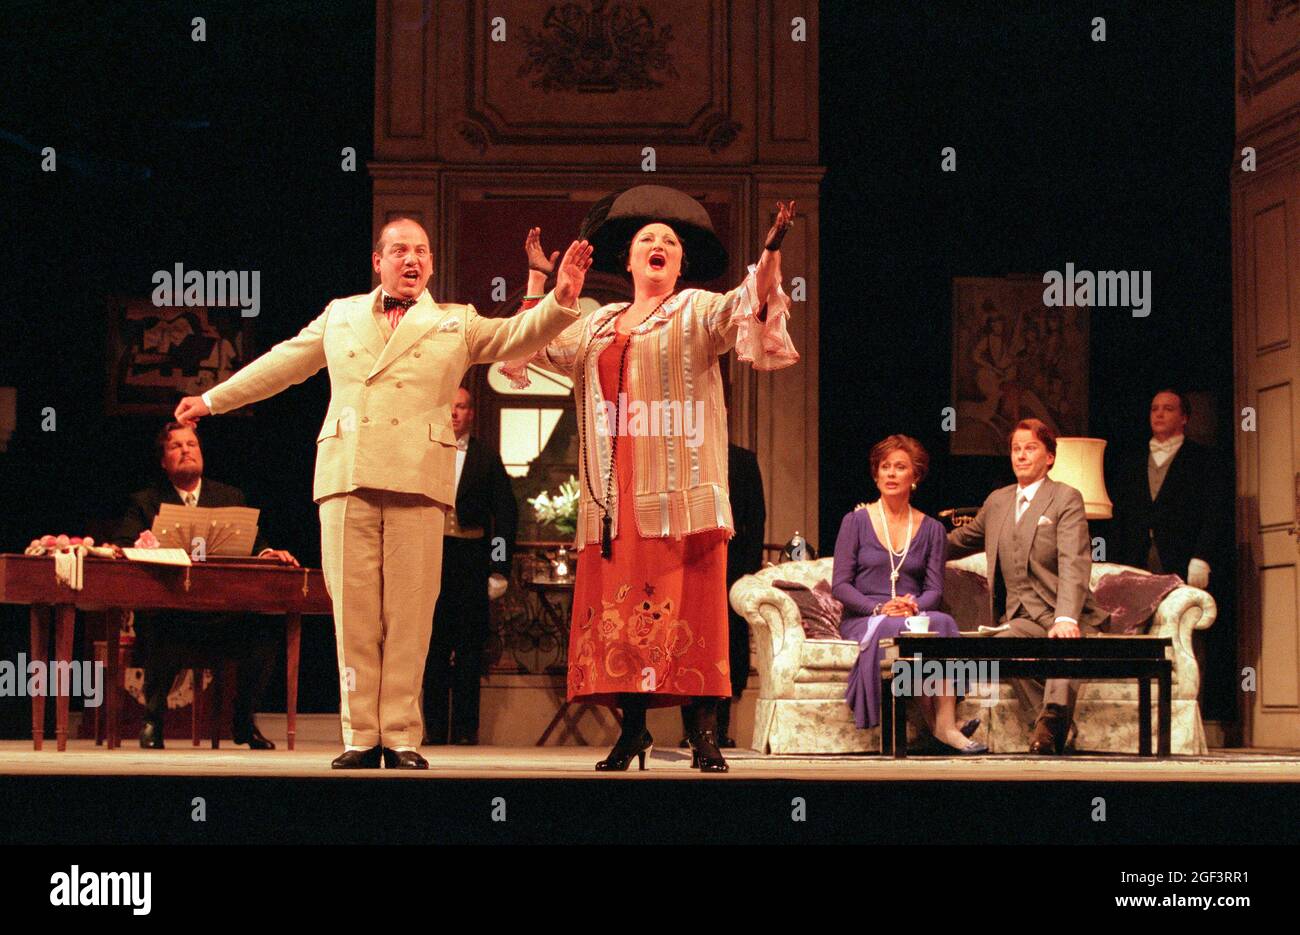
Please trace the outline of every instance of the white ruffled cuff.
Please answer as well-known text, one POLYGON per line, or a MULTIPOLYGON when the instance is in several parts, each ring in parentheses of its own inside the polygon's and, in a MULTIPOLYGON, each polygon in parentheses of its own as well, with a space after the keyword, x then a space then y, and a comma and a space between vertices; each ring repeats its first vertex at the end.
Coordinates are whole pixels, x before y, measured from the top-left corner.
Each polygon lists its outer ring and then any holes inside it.
POLYGON ((757 296, 756 265, 750 264, 745 281, 741 306, 733 316, 737 325, 736 350, 738 359, 761 371, 777 370, 793 365, 800 359, 787 330, 786 321, 789 314, 789 298, 783 291, 779 277, 775 282, 773 292, 767 303, 766 321, 759 321, 757 316, 762 307, 757 296))
POLYGON ((512 387, 517 390, 525 389, 531 385, 531 380, 528 374, 528 367, 533 357, 524 358, 502 362, 498 367, 498 371, 508 379, 512 387))

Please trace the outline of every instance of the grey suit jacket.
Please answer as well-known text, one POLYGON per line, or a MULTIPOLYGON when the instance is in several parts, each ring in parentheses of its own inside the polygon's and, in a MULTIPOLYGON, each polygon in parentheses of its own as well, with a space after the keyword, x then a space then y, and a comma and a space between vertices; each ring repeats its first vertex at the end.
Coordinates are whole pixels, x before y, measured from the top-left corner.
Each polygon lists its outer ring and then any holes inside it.
MULTIPOLYGON (((1109 615, 1092 601, 1090 584, 1091 564, 1091 541, 1081 493, 1071 486, 1046 478, 1020 522, 1031 524, 1032 540, 1026 556, 1026 574, 1033 588, 1055 615, 1073 618, 1082 626, 1099 627, 1109 615)), ((997 606, 998 587, 992 576, 997 574, 998 539, 1014 514, 1017 485, 1013 484, 991 492, 973 522, 949 532, 950 550, 967 554, 983 548, 987 561, 991 618, 997 624, 1006 608, 997 606)))

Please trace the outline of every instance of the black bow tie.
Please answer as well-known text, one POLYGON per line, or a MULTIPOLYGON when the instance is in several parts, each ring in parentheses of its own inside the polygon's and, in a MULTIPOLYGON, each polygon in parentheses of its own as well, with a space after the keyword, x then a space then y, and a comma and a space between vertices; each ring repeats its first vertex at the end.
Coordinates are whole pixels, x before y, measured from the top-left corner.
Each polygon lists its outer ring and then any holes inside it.
POLYGON ((383 305, 385 312, 396 308, 400 308, 404 310, 408 310, 418 301, 415 299, 405 300, 386 295, 383 298, 383 305))

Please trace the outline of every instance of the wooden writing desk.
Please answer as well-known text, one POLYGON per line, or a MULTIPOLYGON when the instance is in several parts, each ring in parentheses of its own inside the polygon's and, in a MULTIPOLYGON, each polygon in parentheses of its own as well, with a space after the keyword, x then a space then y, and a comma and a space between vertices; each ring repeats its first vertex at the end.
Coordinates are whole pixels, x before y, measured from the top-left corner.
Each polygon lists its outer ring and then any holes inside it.
MULTIPOLYGON (((0 603, 30 605, 31 659, 47 662, 50 610, 54 609, 56 662, 71 662, 75 611, 107 611, 109 616, 106 691, 109 731, 105 744, 110 748, 120 746, 115 715, 121 697, 123 674, 119 668, 119 640, 131 610, 169 610, 284 615, 286 624, 288 750, 294 750, 301 621, 303 614, 331 615, 332 608, 320 569, 296 568, 274 560, 213 558, 184 568, 86 556, 82 590, 71 590, 56 581, 53 557, 4 554, 0 556, 0 603)), ((32 727, 34 750, 43 749, 45 695, 32 697, 32 727)), ((68 695, 56 695, 56 742, 59 752, 67 747, 68 695)), ((47 679, 47 692, 54 689, 53 679, 47 679)))

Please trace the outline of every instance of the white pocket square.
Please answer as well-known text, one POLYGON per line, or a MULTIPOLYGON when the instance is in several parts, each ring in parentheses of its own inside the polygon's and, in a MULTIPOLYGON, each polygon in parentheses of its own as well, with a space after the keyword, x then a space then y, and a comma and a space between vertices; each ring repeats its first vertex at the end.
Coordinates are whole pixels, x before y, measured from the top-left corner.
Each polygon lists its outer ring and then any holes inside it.
POLYGON ((437 329, 438 333, 455 332, 460 329, 460 319, 453 317, 442 322, 437 329))
POLYGON ((1052 525, 1054 522, 1045 515, 1038 518, 1037 525, 1040 526, 1052 525))

